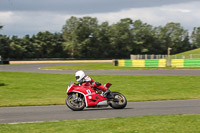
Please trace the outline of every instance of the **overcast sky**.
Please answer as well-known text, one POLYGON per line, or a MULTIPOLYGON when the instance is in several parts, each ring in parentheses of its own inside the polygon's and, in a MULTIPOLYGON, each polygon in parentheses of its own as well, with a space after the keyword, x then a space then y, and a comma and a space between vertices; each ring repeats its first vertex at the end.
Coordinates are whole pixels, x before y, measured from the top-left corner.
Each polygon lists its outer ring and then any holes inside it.
POLYGON ((169 22, 179 22, 186 30, 192 31, 193 27, 200 27, 200 0, 0 0, 0 25, 4 25, 3 30, 0 30, 0 34, 9 35, 17 35, 21 37, 27 34, 31 35, 39 32, 40 31, 61 32, 62 27, 67 19, 68 19, 72 16, 81 17, 86 16, 97 17, 100 23, 106 21, 110 22, 110 24, 118 22, 120 19, 128 17, 134 20, 140 19, 145 22, 154 26, 164 25, 169 22))

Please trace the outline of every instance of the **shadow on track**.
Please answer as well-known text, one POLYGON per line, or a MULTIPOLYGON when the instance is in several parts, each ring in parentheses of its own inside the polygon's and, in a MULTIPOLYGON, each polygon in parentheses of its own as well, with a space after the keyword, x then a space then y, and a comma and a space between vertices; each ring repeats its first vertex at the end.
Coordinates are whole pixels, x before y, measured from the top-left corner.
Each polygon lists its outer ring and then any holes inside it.
POLYGON ((87 108, 82 111, 96 111, 101 110, 101 111, 114 110, 123 110, 134 109, 132 108, 128 108, 120 109, 106 108, 87 108))

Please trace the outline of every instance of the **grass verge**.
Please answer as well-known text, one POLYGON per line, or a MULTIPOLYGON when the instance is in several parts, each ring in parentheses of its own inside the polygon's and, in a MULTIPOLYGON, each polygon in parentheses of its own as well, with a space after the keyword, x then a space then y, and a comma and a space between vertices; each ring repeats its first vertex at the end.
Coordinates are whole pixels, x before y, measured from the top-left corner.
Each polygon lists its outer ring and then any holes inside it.
POLYGON ((41 69, 57 70, 149 70, 164 69, 200 69, 200 67, 193 67, 183 68, 167 67, 162 68, 150 67, 143 67, 139 68, 138 66, 138 68, 132 67, 124 67, 114 66, 111 64, 83 64, 81 65, 68 65, 58 66, 42 67, 41 69))
MULTIPOLYGON (((74 75, 66 74, 48 74, 32 73, 10 72, 0 72, 0 106, 13 106, 42 105, 46 105, 65 104, 66 93, 66 89, 69 82, 75 80, 74 75)), ((108 82, 112 83, 111 90, 120 92, 126 96, 129 102, 132 101, 141 101, 164 100, 187 99, 200 99, 200 76, 142 76, 120 75, 90 75, 93 79, 100 82, 104 84, 108 82)))
POLYGON ((192 58, 195 59, 196 57, 196 59, 200 58, 200 48, 198 48, 196 49, 190 50, 185 52, 179 53, 175 55, 173 55, 172 54, 171 59, 183 59, 184 56, 184 59, 191 59, 191 55, 192 53, 192 58))
POLYGON ((64 132, 71 133, 94 133, 92 132, 99 133, 103 133, 101 132, 108 133, 153 133, 196 133, 200 132, 200 115, 166 115, 164 116, 142 116, 138 117, 120 118, 99 119, 97 120, 71 120, 67 121, 51 122, 34 123, 8 124, 0 124, 1 133, 28 133, 26 132, 33 133, 56 133, 64 132))

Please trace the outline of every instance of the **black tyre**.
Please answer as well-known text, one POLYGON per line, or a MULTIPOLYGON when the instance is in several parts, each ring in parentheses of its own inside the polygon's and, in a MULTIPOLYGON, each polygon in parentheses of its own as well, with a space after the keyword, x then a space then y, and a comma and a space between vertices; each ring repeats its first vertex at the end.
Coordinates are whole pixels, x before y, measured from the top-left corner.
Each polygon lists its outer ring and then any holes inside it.
POLYGON ((84 97, 79 96, 79 97, 74 98, 73 93, 72 95, 68 95, 68 98, 67 96, 65 103, 66 101, 66 105, 72 110, 75 111, 79 111, 83 110, 85 106, 84 97))
POLYGON ((127 100, 126 100, 125 96, 118 92, 112 92, 112 94, 113 94, 115 98, 113 99, 112 100, 110 106, 115 109, 121 109, 125 108, 127 104, 127 100))

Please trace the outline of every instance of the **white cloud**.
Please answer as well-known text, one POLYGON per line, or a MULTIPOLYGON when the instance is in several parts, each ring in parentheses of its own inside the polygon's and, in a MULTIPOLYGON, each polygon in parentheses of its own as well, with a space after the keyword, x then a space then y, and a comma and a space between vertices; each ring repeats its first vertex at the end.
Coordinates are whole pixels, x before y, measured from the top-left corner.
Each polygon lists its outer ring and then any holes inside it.
POLYGON ((200 2, 187 2, 189 3, 171 5, 165 6, 156 7, 144 8, 134 8, 126 10, 123 10, 119 12, 108 13, 104 14, 87 14, 99 18, 99 20, 104 21, 106 20, 112 23, 114 23, 118 21, 123 18, 128 17, 134 20, 140 19, 144 22, 146 22, 150 24, 155 26, 164 25, 169 22, 176 22, 181 23, 181 24, 183 27, 188 29, 191 30, 191 28, 198 26, 200 26, 199 21, 200 23, 200 13, 199 15, 200 9, 200 2))
POLYGON ((140 19, 145 22, 154 26, 164 25, 169 22, 179 22, 186 29, 191 31, 193 27, 200 26, 199 21, 200 23, 200 2, 188 2, 186 3, 169 5, 165 6, 154 7, 142 8, 133 8, 116 12, 100 13, 92 14, 84 14, 80 15, 74 14, 66 14, 57 12, 31 11, 27 12, 23 11, 11 12, 0 12, 0 24, 4 26, 3 30, 1 30, 4 34, 11 35, 15 34, 23 36, 23 35, 28 34, 38 33, 40 31, 45 31, 47 30, 53 32, 60 32, 66 20, 70 18, 70 16, 82 17, 85 16, 97 17, 100 22, 106 21, 110 22, 110 24, 118 22, 120 19, 128 17, 134 20, 140 19))
POLYGON ((2 34, 12 35, 16 35, 23 36, 26 34, 35 34, 39 32, 39 31, 43 31, 60 32, 67 18, 69 18, 69 16, 67 17, 64 16, 66 15, 50 12, 23 12, 25 11, 19 12, 0 12, 0 25, 3 25, 3 30, 0 31, 4 33, 2 34))
POLYGON ((10 24, 17 20, 21 19, 20 18, 19 16, 15 16, 13 12, 9 11, 7 12, 0 12, 0 23, 3 23, 10 24))
POLYGON ((164 8, 162 9, 160 9, 164 11, 175 12, 187 13, 191 12, 191 10, 183 9, 172 9, 168 8, 170 9, 164 8))

